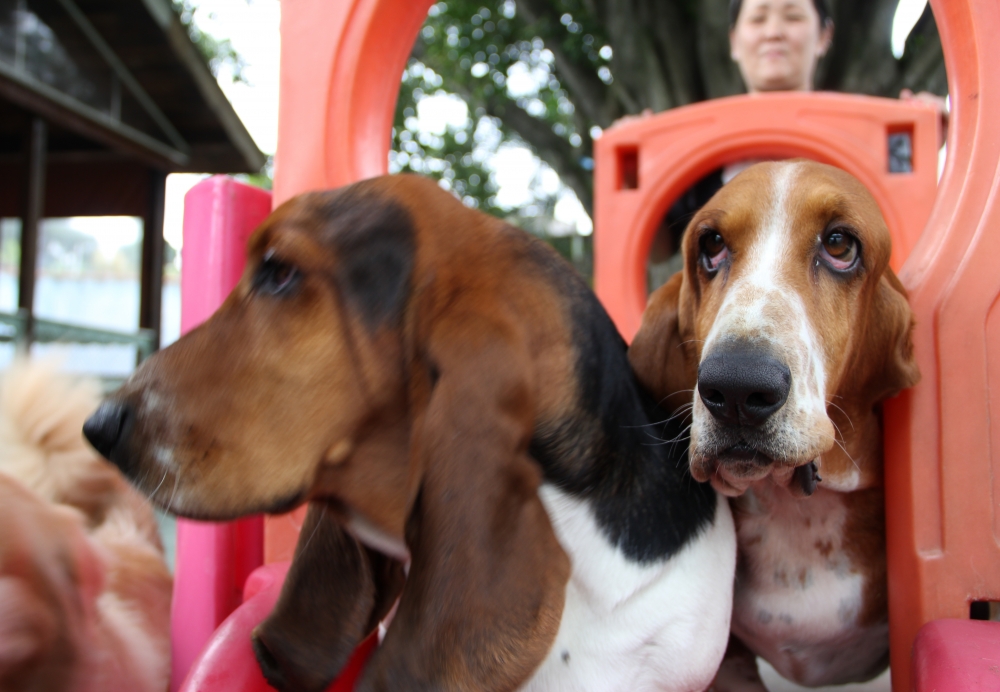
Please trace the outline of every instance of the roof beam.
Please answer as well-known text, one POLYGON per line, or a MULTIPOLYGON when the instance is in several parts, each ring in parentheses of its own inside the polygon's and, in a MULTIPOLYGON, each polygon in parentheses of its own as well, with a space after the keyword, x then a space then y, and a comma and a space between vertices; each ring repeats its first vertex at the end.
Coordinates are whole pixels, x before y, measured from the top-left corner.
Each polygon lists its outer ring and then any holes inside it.
POLYGON ((0 60, 0 95, 18 105, 68 129, 117 149, 127 151, 158 168, 169 170, 186 166, 190 159, 189 155, 134 128, 113 118, 107 114, 84 104, 16 69, 0 60))
POLYGON ((167 0, 142 0, 144 6, 163 31, 179 60, 185 65, 206 102, 219 119, 230 140, 246 161, 248 168, 255 170, 262 168, 266 161, 209 69, 205 61, 167 0))
POLYGON ((186 154, 190 153, 188 144, 166 116, 137 81, 100 34, 72 0, 58 0, 60 4, 97 51, 113 70, 120 80, 167 137, 176 149, 186 154))

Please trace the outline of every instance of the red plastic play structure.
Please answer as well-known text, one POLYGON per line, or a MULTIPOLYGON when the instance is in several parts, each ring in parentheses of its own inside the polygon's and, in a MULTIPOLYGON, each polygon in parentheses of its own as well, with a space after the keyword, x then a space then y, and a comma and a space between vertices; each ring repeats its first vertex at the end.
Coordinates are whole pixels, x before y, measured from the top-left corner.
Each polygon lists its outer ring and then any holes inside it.
POLYGON ((894 100, 838 94, 805 94, 786 92, 749 97, 743 96, 705 102, 631 122, 607 131, 595 144, 595 289, 628 341, 638 329, 646 302, 646 257, 656 231, 671 202, 709 172, 729 163, 748 160, 804 157, 838 166, 858 177, 875 196, 894 238, 892 265, 898 271, 917 242, 931 212, 935 200, 939 119, 934 109, 894 100), (890 173, 888 162, 888 135, 907 133, 912 144, 912 173, 890 173))
MULTIPOLYGON (((1000 6, 993 0, 931 0, 944 49, 953 106, 946 167, 935 194, 936 123, 930 111, 880 99, 829 95, 777 95, 762 99, 741 97, 680 109, 610 130, 598 143, 596 180, 595 283, 599 295, 627 338, 635 332, 645 297, 645 257, 655 227, 670 201, 694 180, 725 162, 760 157, 806 156, 843 167, 861 179, 878 199, 897 244, 893 262, 908 289, 916 316, 915 347, 924 380, 885 405, 886 488, 892 674, 894 691, 972 689, 994 672, 975 651, 998 652, 997 624, 968 621, 971 601, 1000 601, 1000 273, 995 266, 1000 253, 1000 72, 1000 6), (886 135, 907 131, 913 140, 913 174, 888 174, 886 135)), ((304 191, 335 187, 385 172, 398 80, 431 0, 299 0, 282 6, 282 84, 274 204, 304 191)), ((271 564, 290 557, 299 520, 295 515, 266 519, 261 543, 259 523, 180 526, 174 615, 174 690, 195 663, 184 690, 267 690, 250 657, 248 632, 267 612, 281 582, 281 566, 268 566, 247 584, 254 593, 213 633, 240 601, 244 578, 261 559, 271 564)), ((267 210, 266 197, 229 181, 213 179, 191 193, 185 223, 184 328, 205 319, 236 280, 244 237, 267 210), (187 303, 189 295, 205 293, 204 301, 187 303)), ((367 641, 335 689, 348 689, 374 642, 367 641)))

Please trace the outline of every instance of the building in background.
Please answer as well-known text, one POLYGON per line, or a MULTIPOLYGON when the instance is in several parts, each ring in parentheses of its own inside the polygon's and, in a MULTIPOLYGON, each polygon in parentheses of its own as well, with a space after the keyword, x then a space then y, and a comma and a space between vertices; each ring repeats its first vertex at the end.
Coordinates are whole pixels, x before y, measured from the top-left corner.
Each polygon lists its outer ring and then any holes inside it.
POLYGON ((266 161, 216 82, 206 59, 167 0, 0 0, 0 218, 20 218, 20 252, 16 312, 0 312, 0 339, 24 343, 54 341, 135 345, 141 356, 159 347, 164 245, 162 228, 165 177, 171 172, 258 173, 266 161), (40 221, 46 217, 129 216, 143 219, 139 279, 138 332, 130 334, 66 324, 34 317, 40 221))

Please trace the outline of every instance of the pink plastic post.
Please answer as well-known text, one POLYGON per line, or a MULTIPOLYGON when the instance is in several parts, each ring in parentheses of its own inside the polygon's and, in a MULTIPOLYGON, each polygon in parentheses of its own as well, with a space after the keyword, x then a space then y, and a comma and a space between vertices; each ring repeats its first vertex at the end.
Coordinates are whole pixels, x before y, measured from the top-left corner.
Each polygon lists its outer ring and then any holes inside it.
MULTIPOLYGON (((230 523, 210 523, 181 520, 177 521, 177 554, 172 611, 172 662, 171 691, 176 692, 192 664, 217 628, 241 602, 244 583, 250 573, 263 563, 263 522, 260 516, 230 523)), ((181 286, 182 295, 181 330, 184 334, 204 321, 217 309, 239 280, 245 261, 245 243, 251 232, 271 211, 271 193, 218 175, 207 179, 190 190, 185 198, 181 286)))

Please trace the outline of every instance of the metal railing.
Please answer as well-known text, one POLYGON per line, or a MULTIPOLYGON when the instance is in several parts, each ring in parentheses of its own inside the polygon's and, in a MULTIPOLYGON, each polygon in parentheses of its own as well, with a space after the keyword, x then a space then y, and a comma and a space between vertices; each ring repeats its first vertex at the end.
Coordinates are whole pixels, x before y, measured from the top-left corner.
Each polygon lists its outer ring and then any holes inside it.
POLYGON ((25 349, 29 343, 70 343, 93 344, 117 344, 135 346, 137 350, 137 361, 141 362, 155 351, 155 333, 148 329, 140 329, 133 333, 120 332, 64 323, 35 317, 29 320, 28 311, 20 310, 15 314, 0 312, 0 343, 13 343, 25 349))

